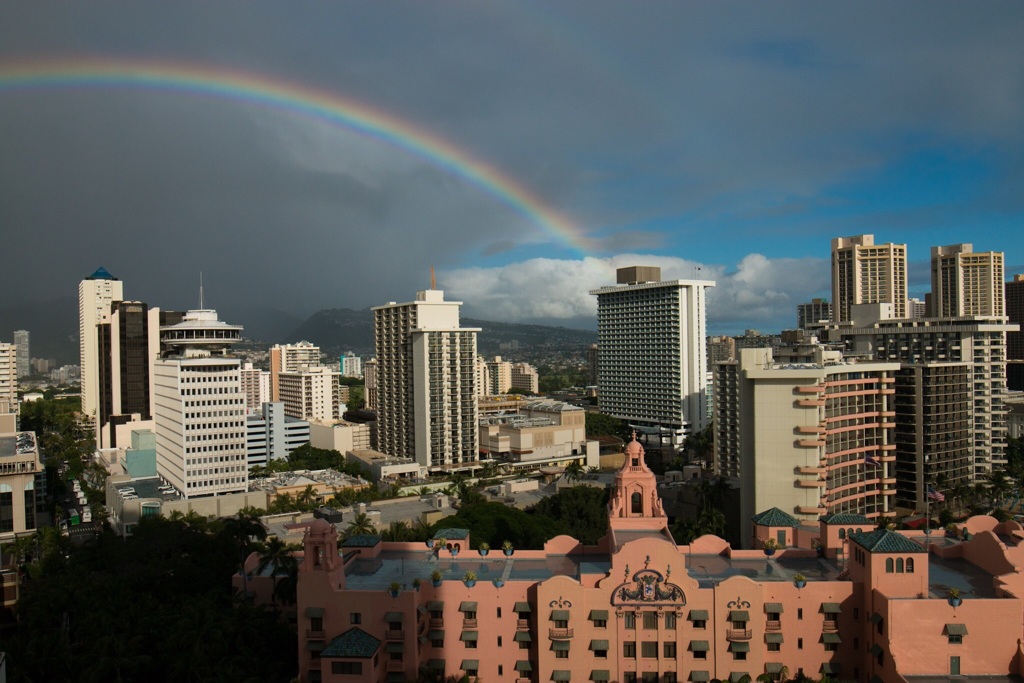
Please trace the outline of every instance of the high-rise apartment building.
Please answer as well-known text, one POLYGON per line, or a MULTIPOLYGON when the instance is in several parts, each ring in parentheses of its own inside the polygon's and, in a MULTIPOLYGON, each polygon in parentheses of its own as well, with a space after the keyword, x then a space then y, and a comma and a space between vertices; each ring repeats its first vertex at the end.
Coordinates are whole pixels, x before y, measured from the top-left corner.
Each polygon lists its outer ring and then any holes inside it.
POLYGON ((1008 324, 1005 317, 970 316, 961 318, 887 319, 862 322, 855 320, 844 326, 831 326, 825 333, 830 341, 843 343, 851 355, 883 362, 897 362, 905 365, 928 363, 968 363, 971 399, 968 409, 971 422, 974 477, 979 478, 992 471, 993 466, 1006 466, 1006 333, 1018 329, 1015 325, 1008 324))
POLYGON ((832 305, 827 299, 821 298, 814 298, 811 302, 798 304, 797 319, 797 328, 802 329, 807 329, 822 322, 826 323, 831 321, 832 315, 832 305))
POLYGON ((285 416, 296 419, 328 422, 341 420, 346 409, 347 391, 348 387, 341 384, 341 373, 328 366, 302 367, 298 370, 278 373, 278 385, 280 400, 284 405, 285 416))
POLYGON ((591 344, 586 351, 586 360, 588 375, 588 386, 597 386, 599 383, 599 348, 597 344, 591 344))
POLYGON ((307 341, 301 341, 295 344, 276 345, 270 349, 271 397, 274 402, 280 401, 278 382, 278 377, 281 372, 295 372, 304 366, 309 367, 320 366, 320 348, 307 341))
POLYGON ((362 359, 351 351, 341 356, 339 363, 339 369, 343 376, 348 377, 353 377, 358 378, 363 376, 362 363, 362 359))
MULTIPOLYGON (((17 347, 11 343, 0 342, 0 404, 6 405, 7 409, 13 412, 17 412, 17 389, 18 385, 17 378, 17 347)), ((7 412, 2 407, 0 412, 7 412)))
POLYGON ((364 392, 364 401, 366 410, 377 411, 379 402, 378 398, 379 394, 377 379, 377 374, 378 364, 376 358, 370 358, 363 366, 364 392))
POLYGON ((17 349, 17 375, 19 379, 31 375, 30 354, 30 333, 26 330, 15 330, 13 334, 13 342, 17 349))
POLYGON ((528 392, 532 395, 539 395, 539 375, 536 369, 531 365, 524 362, 512 364, 511 371, 511 389, 519 389, 528 392))
MULTIPOLYGON (((1012 391, 1024 391, 1024 332, 1018 331, 1007 332, 1007 381, 1008 389, 1012 391)), ((1020 326, 1024 325, 1024 274, 1016 274, 1011 281, 1005 282, 1005 302, 1006 314, 1010 324, 1020 326)))
POLYGON ((246 491, 248 481, 245 414, 245 397, 241 389, 240 360, 229 355, 229 348, 240 340, 241 327, 220 322, 214 310, 193 310, 187 312, 181 322, 161 328, 162 357, 154 363, 156 455, 157 471, 187 498, 246 491))
POLYGON ((707 342, 709 371, 713 369, 714 365, 721 362, 735 359, 737 347, 735 339, 727 336, 713 336, 708 338, 707 342))
MULTIPOLYGON (((740 519, 749 519, 759 510, 775 507, 809 523, 828 513, 860 514, 872 519, 892 513, 896 491, 893 467, 895 445, 891 403, 898 363, 845 363, 840 352, 818 344, 803 344, 776 359, 771 349, 743 349, 736 361, 723 362, 715 367, 715 471, 721 476, 739 479, 741 495, 740 519)), ((750 543, 749 525, 741 525, 744 546, 750 543)))
POLYGON ((901 508, 924 512, 929 504, 928 485, 940 492, 953 490, 959 485, 969 485, 974 479, 971 368, 970 363, 921 363, 904 365, 896 374, 895 393, 893 403, 896 451, 895 473, 897 488, 896 505, 901 508))
POLYGON ((851 307, 855 305, 881 303, 892 304, 895 318, 906 318, 908 297, 907 288, 907 254, 906 245, 889 244, 875 245, 873 235, 865 235, 836 238, 832 239, 832 259, 833 321, 839 323, 851 320, 851 307))
POLYGON ((1002 252, 974 253, 971 244, 931 247, 931 299, 933 307, 932 317, 949 317, 972 316, 1000 317, 1005 315, 1004 296, 1004 256, 1002 252))
POLYGON ((270 380, 270 372, 254 367, 251 362, 246 362, 240 371, 242 389, 245 396, 247 413, 259 412, 264 404, 271 401, 270 380))
POLYGON ((454 470, 472 468, 479 459, 477 426, 478 402, 475 371, 478 328, 461 328, 459 318, 460 302, 445 301, 441 290, 432 289, 418 292, 414 302, 393 303, 373 308, 374 315, 377 373, 378 450, 388 455, 413 458, 421 465, 434 470, 454 470))
POLYGON ((98 323, 106 322, 110 314, 112 302, 123 300, 123 283, 101 267, 79 283, 79 322, 81 407, 83 415, 89 420, 95 432, 99 434, 100 371, 98 323))
POLYGON ((512 362, 504 361, 501 356, 496 356, 490 360, 479 359, 480 367, 480 372, 478 380, 478 395, 483 396, 493 396, 506 394, 512 385, 512 362))
POLYGON ((661 281, 660 267, 630 267, 617 269, 617 284, 590 291, 598 298, 599 391, 598 402, 602 412, 628 421, 639 428, 659 433, 670 429, 675 443, 680 443, 684 433, 701 430, 707 425, 706 384, 706 291, 715 282, 700 280, 661 281))

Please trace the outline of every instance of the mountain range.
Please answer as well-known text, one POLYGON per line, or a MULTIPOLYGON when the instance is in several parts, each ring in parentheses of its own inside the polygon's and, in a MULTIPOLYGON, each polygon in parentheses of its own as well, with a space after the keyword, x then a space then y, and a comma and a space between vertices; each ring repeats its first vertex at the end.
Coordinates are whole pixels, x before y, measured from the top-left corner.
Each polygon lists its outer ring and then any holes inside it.
MULTIPOLYGON (((334 356, 350 351, 366 358, 374 354, 373 318, 371 309, 356 310, 341 308, 320 310, 305 320, 280 310, 252 305, 236 306, 227 305, 218 310, 219 317, 229 323, 244 325, 244 336, 269 345, 307 340, 321 347, 326 356, 334 356)), ((76 298, 67 297, 42 303, 20 305, 0 310, 0 342, 12 342, 14 330, 23 329, 30 331, 30 353, 32 357, 54 359, 60 365, 78 362, 78 304, 76 298)), ((516 358, 529 359, 550 353, 579 352, 596 342, 596 331, 546 325, 510 323, 461 318, 461 326, 482 328, 478 338, 478 353, 488 357, 505 353, 516 358)))

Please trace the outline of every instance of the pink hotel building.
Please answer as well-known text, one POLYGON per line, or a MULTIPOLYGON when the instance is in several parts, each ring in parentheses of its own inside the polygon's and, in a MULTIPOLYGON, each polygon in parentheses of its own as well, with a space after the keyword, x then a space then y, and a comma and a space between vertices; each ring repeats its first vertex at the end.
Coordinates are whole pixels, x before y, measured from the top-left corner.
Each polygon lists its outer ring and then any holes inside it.
MULTIPOLYGON (((774 508, 753 517, 753 537, 758 548, 768 537, 780 541, 780 549, 769 557, 764 550, 734 550, 718 537, 706 536, 685 547, 674 544, 642 447, 634 440, 616 480, 609 509, 609 533, 594 547, 564 536, 551 539, 543 550, 478 553, 465 530, 447 530, 440 550, 409 543, 382 543, 375 536, 350 539, 339 546, 337 531, 324 520, 313 521, 306 532, 298 585, 299 679, 305 682, 360 683, 438 679, 453 675, 519 683, 558 681, 675 682, 794 677, 802 673, 813 679, 885 682, 944 680, 949 676, 993 676, 1002 681, 1024 672, 1024 531, 1015 521, 1000 524, 990 517, 975 517, 960 526, 957 534, 875 530, 875 524, 859 514, 832 514, 809 526, 774 508), (463 579, 468 570, 478 575, 474 586, 463 579), (960 602, 948 597, 951 588, 959 590, 960 602), (442 581, 431 581, 434 569, 443 573, 442 581)), ((266 576, 250 579, 251 589, 269 580, 266 576)))

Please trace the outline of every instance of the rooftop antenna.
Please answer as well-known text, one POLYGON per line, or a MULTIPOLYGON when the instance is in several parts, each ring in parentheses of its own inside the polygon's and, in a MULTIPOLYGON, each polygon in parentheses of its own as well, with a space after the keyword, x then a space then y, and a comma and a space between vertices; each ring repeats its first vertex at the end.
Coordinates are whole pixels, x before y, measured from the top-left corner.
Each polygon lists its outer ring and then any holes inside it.
POLYGON ((199 310, 204 310, 203 291, 203 279, 202 272, 200 272, 200 276, 199 299, 199 310))
POLYGON ((431 280, 431 290, 436 290, 436 280, 435 275, 434 266, 430 266, 431 280))

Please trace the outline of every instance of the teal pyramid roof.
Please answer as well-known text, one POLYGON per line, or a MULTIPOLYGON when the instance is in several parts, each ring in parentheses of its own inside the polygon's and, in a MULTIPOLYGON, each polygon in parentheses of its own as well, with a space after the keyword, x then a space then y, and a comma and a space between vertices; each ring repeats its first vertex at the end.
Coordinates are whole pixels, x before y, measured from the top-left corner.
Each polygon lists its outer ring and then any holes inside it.
POLYGON ((836 513, 821 517, 819 521, 829 524, 837 525, 846 524, 856 524, 860 525, 873 523, 864 515, 848 513, 836 513))
POLYGON ((111 275, 105 268, 101 266, 91 275, 85 278, 91 280, 115 280, 119 279, 111 275))
POLYGON ((799 521, 794 517, 776 507, 773 507, 752 517, 752 521, 759 526, 778 527, 795 527, 799 526, 799 521))
POLYGON ((465 540, 469 535, 469 530, 461 528, 441 528, 436 531, 433 538, 437 539, 452 540, 465 540))
POLYGON ((382 641, 359 628, 355 627, 330 641, 321 653, 321 657, 360 658, 368 658, 373 656, 379 648, 382 641))
POLYGON ((347 538, 341 543, 342 547, 374 547, 381 542, 381 538, 379 535, 369 534, 358 534, 347 538))
POLYGON ((871 552, 884 553, 924 553, 928 551, 921 545, 898 533, 885 529, 881 529, 872 532, 854 533, 848 537, 871 552))

